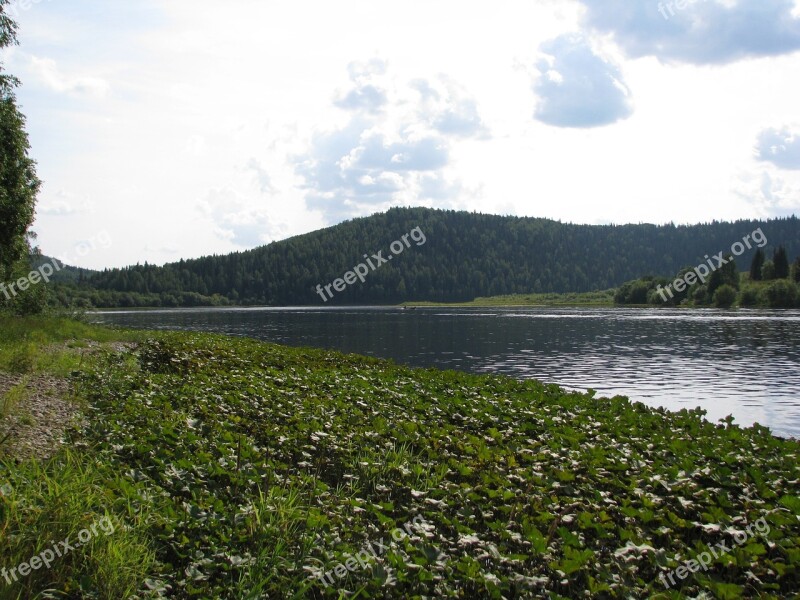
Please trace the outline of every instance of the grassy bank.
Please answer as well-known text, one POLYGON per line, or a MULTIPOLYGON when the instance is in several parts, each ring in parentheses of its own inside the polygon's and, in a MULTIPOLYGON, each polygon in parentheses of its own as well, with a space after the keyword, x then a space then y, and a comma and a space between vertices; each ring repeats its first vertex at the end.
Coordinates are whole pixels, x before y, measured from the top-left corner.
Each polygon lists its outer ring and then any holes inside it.
POLYGON ((70 445, 49 461, 17 464, 9 458, 0 466, 0 485, 7 481, 12 491, 0 500, 0 556, 7 569, 104 517, 115 525, 113 534, 94 536, 90 543, 10 586, 0 578, 0 598, 32 597, 43 589, 66 590, 69 597, 134 597, 215 598, 585 598, 749 597, 790 598, 800 586, 799 443, 775 438, 765 429, 708 424, 697 410, 670 414, 619 398, 599 399, 531 381, 406 368, 374 359, 318 350, 294 349, 243 339, 187 333, 129 333, 45 320, 13 322, 0 319, 0 369, 68 371, 87 419, 70 433, 70 445), (708 566, 670 584, 667 575, 708 551, 708 566), (133 349, 113 345, 121 341, 138 343, 133 349))
POLYGON ((403 304, 403 306, 443 306, 476 307, 523 306, 614 306, 614 289, 609 290, 581 293, 571 293, 521 294, 485 297, 479 297, 470 302, 456 303, 410 302, 403 304))

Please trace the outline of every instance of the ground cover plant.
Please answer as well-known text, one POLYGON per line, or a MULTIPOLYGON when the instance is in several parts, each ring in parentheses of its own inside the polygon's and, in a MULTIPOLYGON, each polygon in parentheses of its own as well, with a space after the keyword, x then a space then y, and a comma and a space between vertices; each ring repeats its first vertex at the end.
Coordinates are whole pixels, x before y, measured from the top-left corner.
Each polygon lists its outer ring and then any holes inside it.
MULTIPOLYGON (((126 548, 145 545, 153 560, 130 567, 133 574, 147 567, 135 597, 216 598, 456 598, 684 598, 790 598, 800 587, 800 517, 798 442, 776 438, 765 428, 705 423, 699 410, 670 413, 619 398, 601 399, 533 381, 406 368, 380 360, 325 351, 288 348, 245 339, 192 333, 148 333, 132 351, 97 353, 74 370, 76 393, 87 405, 86 425, 72 432, 72 446, 94 465, 92 482, 108 490, 104 505, 130 535, 126 548), (659 578, 720 543, 732 549, 668 588, 659 578), (741 545, 731 542, 759 518, 770 527, 767 535, 751 536, 741 545), (370 544, 376 550, 364 566, 340 567, 370 544), (403 536, 391 535, 418 516, 423 518, 403 536)), ((7 463, 0 471, 14 483, 14 493, 24 497, 26 485, 19 466, 7 463)), ((0 531, 15 523, 13 509, 0 516, 0 531)), ((68 584, 76 598, 82 581, 68 584)))

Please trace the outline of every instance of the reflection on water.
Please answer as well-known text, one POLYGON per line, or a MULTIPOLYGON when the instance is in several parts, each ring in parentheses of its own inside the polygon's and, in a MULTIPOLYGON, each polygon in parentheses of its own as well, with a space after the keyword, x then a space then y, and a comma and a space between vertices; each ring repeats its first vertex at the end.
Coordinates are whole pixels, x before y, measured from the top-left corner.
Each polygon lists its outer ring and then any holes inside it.
POLYGON ((800 311, 751 311, 551 308, 463 309, 421 308, 416 310, 361 308, 267 308, 125 311, 93 313, 95 321, 133 327, 204 330, 248 336, 290 345, 316 346, 387 358, 409 365, 506 374, 521 378, 535 378, 573 389, 593 388, 603 395, 621 394, 654 406, 663 406, 672 410, 702 406, 714 422, 730 414, 743 426, 759 421, 780 435, 800 437, 800 311))

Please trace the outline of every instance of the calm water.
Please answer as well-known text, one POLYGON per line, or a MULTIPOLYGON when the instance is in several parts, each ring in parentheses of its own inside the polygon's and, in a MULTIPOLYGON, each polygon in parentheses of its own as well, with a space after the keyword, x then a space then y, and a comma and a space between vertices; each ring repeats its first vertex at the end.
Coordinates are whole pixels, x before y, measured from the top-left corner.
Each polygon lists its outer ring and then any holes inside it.
POLYGON ((707 419, 715 421, 731 414, 742 426, 757 422, 770 427, 777 435, 800 437, 800 311, 753 311, 543 308, 463 309, 439 308, 358 308, 297 308, 193 309, 101 312, 91 315, 95 321, 139 328, 202 330, 247 336, 295 346, 315 346, 392 359, 408 365, 505 374, 520 378, 536 378, 572 389, 593 388, 603 395, 621 394, 653 406, 663 406, 671 410, 699 406, 708 411, 707 419))

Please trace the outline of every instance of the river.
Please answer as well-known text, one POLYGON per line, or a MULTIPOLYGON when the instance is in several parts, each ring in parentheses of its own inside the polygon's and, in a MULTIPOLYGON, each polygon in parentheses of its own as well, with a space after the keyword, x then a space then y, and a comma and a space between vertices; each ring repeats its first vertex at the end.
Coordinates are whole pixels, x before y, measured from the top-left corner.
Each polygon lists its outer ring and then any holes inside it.
POLYGON ((673 410, 702 406, 711 422, 732 415, 740 426, 757 422, 771 428, 776 435, 800 438, 800 311, 627 309, 623 308, 429 308, 407 309, 379 307, 317 308, 263 308, 259 307, 106 311, 90 313, 92 321, 137 328, 211 331, 250 337, 295 346, 314 346, 385 358, 408 365, 484 373, 500 373, 519 378, 535 378, 571 389, 595 389, 599 395, 624 395, 644 403, 673 410))

